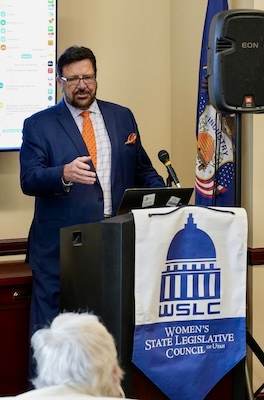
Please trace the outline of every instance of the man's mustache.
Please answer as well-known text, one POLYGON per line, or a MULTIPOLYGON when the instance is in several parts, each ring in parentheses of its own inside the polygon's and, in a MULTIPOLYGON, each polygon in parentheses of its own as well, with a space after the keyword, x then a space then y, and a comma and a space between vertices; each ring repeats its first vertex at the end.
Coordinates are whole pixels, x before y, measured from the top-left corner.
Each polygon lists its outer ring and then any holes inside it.
POLYGON ((90 94, 92 93, 88 90, 84 89, 78 89, 75 93, 76 95, 81 94, 90 94))

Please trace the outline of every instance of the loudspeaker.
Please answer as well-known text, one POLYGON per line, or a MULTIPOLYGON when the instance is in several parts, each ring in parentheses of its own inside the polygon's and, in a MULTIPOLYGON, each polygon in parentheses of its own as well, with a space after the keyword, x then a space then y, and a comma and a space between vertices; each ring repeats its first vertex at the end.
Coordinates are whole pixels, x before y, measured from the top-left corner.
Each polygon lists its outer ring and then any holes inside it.
POLYGON ((264 109, 264 11, 241 9, 224 11, 215 15, 212 20, 209 31, 207 59, 208 77, 208 86, 209 100, 216 109, 230 113, 237 112, 262 112, 264 109))

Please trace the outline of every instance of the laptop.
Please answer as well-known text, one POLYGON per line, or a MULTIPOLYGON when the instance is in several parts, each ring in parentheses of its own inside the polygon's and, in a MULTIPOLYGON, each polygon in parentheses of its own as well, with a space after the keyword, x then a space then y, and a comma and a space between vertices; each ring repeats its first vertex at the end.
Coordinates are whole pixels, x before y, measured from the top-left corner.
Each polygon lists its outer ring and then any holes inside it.
POLYGON ((188 204, 192 195, 194 188, 177 188, 165 187, 163 188, 132 188, 126 189, 123 195, 117 214, 118 215, 126 214, 127 213, 134 209, 141 209, 146 208, 161 207, 180 206, 188 204))

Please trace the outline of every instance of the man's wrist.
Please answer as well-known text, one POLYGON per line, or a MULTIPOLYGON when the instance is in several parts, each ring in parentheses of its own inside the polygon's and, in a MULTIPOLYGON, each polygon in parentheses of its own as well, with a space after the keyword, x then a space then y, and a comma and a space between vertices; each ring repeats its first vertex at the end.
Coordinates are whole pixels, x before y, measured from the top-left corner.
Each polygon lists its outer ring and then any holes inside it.
POLYGON ((73 185, 73 182, 65 182, 63 176, 62 178, 62 182, 64 191, 67 193, 69 193, 73 185))

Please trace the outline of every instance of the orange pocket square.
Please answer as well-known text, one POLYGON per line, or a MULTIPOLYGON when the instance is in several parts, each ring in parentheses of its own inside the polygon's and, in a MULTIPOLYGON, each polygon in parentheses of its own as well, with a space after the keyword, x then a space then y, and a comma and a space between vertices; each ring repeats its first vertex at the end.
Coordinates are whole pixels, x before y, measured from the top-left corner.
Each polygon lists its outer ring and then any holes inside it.
POLYGON ((128 137, 126 142, 124 143, 127 144, 135 144, 137 138, 137 134, 135 133, 131 133, 128 137))

